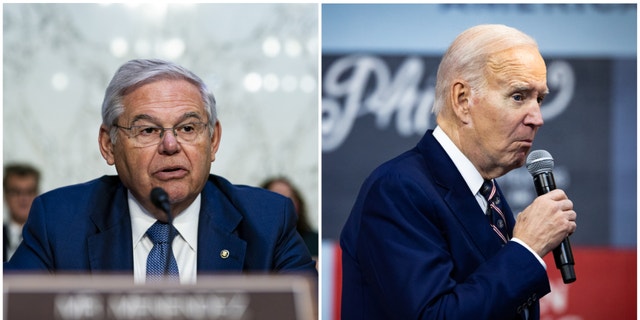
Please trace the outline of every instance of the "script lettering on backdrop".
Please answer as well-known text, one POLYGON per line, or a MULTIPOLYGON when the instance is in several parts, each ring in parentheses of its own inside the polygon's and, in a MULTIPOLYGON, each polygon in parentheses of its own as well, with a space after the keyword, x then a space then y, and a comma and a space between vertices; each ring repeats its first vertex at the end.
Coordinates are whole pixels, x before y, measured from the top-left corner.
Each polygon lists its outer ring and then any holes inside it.
POLYGON ((352 127, 357 118, 367 113, 375 114, 376 124, 380 129, 388 126, 395 111, 396 114, 396 128, 401 135, 406 136, 423 132, 429 127, 429 114, 434 97, 434 87, 418 88, 425 72, 422 61, 415 57, 410 57, 405 60, 393 76, 386 63, 381 58, 373 56, 346 56, 333 63, 324 75, 322 108, 323 116, 322 126, 323 142, 323 151, 328 152, 337 149, 349 134, 352 127), (369 92, 368 87, 369 81, 375 81, 375 88, 369 92), (350 72, 350 77, 344 79, 344 75, 350 72))
MULTIPOLYGON (((433 105, 435 89, 435 70, 426 70, 423 61, 417 57, 407 57, 396 70, 394 74, 383 58, 371 55, 349 55, 337 59, 327 70, 323 76, 322 123, 322 144, 323 152, 330 152, 339 148, 349 134, 357 118, 366 114, 374 114, 378 128, 384 129, 389 126, 395 112, 395 126, 399 134, 403 136, 422 134, 431 126, 429 114, 433 105), (425 75, 431 75, 433 81, 425 81, 425 75)), ((565 61, 557 60, 548 64, 548 85, 553 96, 552 100, 546 99, 542 107, 542 113, 545 120, 550 120, 561 114, 568 106, 574 93, 575 77, 571 66, 565 61)))

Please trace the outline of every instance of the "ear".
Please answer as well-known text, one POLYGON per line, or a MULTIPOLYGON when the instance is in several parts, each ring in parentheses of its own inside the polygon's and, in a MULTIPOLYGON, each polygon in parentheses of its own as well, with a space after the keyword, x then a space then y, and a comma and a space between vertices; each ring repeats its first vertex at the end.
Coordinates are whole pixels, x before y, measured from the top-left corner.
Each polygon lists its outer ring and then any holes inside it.
POLYGON ((470 122, 471 89, 469 85, 466 81, 460 80, 453 83, 450 93, 450 98, 453 112, 456 116, 461 122, 466 124, 470 122))
POLYGON ((221 136, 221 126, 220 121, 216 121, 211 139, 211 162, 215 162, 215 154, 216 154, 220 144, 221 136))
POLYGON ((100 151, 103 157, 106 161, 108 165, 114 165, 115 161, 113 147, 109 133, 109 131, 105 125, 101 125, 99 133, 99 145, 100 151))

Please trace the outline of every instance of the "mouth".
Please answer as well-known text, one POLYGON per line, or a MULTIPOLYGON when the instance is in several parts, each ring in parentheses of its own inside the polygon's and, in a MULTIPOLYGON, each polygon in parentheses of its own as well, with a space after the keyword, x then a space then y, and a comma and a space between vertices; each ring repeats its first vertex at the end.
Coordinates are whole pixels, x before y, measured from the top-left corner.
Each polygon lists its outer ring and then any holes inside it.
POLYGON ((518 141, 526 147, 531 147, 533 143, 533 139, 522 139, 518 141))
POLYGON ((164 180, 179 179, 185 177, 189 171, 185 168, 180 166, 171 166, 173 167, 168 167, 162 168, 159 170, 155 171, 153 175, 158 179, 160 180, 164 180))

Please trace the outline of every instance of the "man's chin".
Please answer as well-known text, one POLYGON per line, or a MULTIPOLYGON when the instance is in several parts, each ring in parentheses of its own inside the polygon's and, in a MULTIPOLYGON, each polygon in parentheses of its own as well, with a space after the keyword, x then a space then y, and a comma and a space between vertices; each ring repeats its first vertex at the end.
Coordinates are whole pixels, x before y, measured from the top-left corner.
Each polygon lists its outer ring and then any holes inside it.
POLYGON ((165 190, 169 196, 169 200, 172 205, 178 203, 185 201, 189 196, 188 191, 187 193, 188 188, 186 187, 175 186, 175 187, 171 186, 173 187, 169 187, 165 188, 165 190))
POLYGON ((162 181, 153 186, 162 188, 168 195, 170 203, 172 208, 176 208, 180 210, 188 207, 191 203, 198 195, 201 191, 197 191, 197 186, 195 186, 191 183, 185 179, 173 179, 175 180, 162 181))
POLYGON ((525 148, 520 148, 517 153, 516 153, 514 162, 516 163, 516 168, 521 167, 525 164, 527 156, 530 150, 529 146, 525 148))

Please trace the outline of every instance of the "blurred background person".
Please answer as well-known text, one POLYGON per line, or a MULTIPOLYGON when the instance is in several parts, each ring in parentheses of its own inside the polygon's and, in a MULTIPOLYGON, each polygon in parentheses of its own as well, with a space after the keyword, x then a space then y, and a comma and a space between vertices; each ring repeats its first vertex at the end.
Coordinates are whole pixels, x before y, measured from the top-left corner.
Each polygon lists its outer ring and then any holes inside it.
POLYGON ((308 216, 305 203, 300 191, 293 184, 289 179, 282 177, 274 177, 266 180, 261 184, 261 187, 280 194, 289 198, 293 201, 295 210, 298 215, 297 230, 302 237, 312 256, 318 258, 318 234, 311 226, 308 220, 308 216))
POLYGON ((3 225, 3 261, 7 261, 12 256, 22 239, 22 228, 27 219, 33 201, 39 192, 40 174, 39 170, 29 164, 17 163, 5 165, 3 180, 4 194, 4 199, 7 209, 8 215, 3 225))

